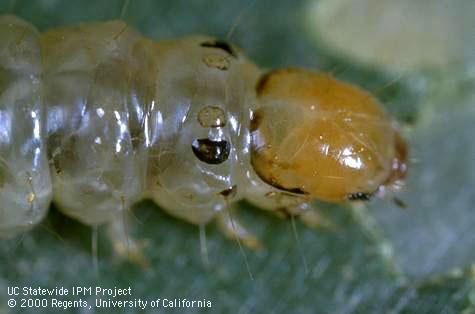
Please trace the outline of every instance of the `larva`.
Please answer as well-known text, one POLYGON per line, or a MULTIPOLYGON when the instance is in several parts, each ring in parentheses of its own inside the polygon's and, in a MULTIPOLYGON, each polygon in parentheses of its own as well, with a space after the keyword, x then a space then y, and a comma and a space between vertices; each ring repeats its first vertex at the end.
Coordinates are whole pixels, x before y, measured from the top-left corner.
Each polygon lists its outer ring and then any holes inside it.
POLYGON ((42 220, 52 200, 66 214, 88 225, 108 224, 117 250, 124 246, 121 227, 124 212, 143 197, 151 198, 170 214, 200 226, 216 218, 226 235, 239 237, 247 246, 255 246, 258 240, 225 210, 244 198, 264 209, 303 216, 307 222, 312 220, 312 199, 336 202, 364 200, 386 188, 400 187, 406 173, 407 147, 390 118, 372 95, 348 83, 336 80, 329 75, 298 68, 287 68, 268 71, 260 69, 247 59, 239 49, 225 42, 203 36, 188 37, 171 41, 156 41, 143 37, 120 20, 52 29, 40 34, 32 25, 13 16, 1 16, 0 21, 0 221, 0 235, 7 236, 26 230, 42 220))

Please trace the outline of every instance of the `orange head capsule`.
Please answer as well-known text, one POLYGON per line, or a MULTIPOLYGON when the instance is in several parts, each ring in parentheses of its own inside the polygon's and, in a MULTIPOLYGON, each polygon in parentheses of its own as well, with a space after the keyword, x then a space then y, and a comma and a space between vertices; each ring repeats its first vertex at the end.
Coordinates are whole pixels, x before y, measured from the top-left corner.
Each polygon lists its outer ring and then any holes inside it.
POLYGON ((366 199, 382 187, 396 185, 405 176, 407 151, 406 144, 398 134, 392 122, 380 104, 373 96, 357 87, 335 79, 329 75, 296 68, 290 68, 273 71, 263 76, 257 86, 258 109, 255 111, 251 126, 252 138, 252 164, 257 174, 266 182, 274 187, 328 201, 337 202, 347 200, 366 199))

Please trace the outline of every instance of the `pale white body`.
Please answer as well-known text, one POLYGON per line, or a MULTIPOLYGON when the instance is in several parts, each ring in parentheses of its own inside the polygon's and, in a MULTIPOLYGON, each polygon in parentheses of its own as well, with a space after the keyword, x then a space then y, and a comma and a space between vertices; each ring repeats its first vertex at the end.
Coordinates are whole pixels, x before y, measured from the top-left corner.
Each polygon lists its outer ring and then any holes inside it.
POLYGON ((241 54, 218 46, 213 38, 196 36, 167 42, 157 42, 144 38, 120 21, 104 22, 51 30, 41 34, 31 25, 13 16, 2 16, 0 22, 0 234, 6 237, 41 222, 52 200, 66 214, 90 225, 115 223, 132 204, 145 197, 149 197, 171 214, 195 224, 205 224, 218 215, 229 233, 236 233, 244 238, 248 235, 224 218, 220 214, 227 205, 246 198, 263 208, 271 209, 291 205, 296 208, 305 208, 304 200, 288 193, 282 193, 261 181, 255 174, 250 163, 250 145, 249 124, 256 101, 255 87, 260 71, 241 54), (202 153, 212 160, 205 162, 197 156, 202 153), (222 147, 205 146, 217 142, 222 143, 222 147), (196 144, 201 139, 204 146, 196 144))

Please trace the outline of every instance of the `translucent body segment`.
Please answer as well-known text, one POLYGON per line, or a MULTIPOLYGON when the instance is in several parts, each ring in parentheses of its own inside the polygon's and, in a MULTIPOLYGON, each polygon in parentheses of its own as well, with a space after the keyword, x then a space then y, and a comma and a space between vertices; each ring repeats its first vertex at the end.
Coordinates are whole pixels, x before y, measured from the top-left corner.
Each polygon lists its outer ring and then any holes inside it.
POLYGON ((54 199, 61 211, 87 224, 94 225, 110 221, 126 209, 141 196, 144 180, 138 151, 134 151, 133 140, 129 125, 130 121, 143 107, 133 88, 133 76, 137 75, 134 60, 131 56, 133 46, 140 37, 120 22, 107 22, 109 23, 90 24, 69 28, 61 28, 46 32, 41 35, 42 50, 44 54, 44 72, 43 79, 45 100, 48 104, 48 149, 53 163, 54 199), (133 108, 134 103, 140 108, 133 108))
POLYGON ((202 44, 211 42, 210 37, 194 36, 167 42, 150 43, 145 49, 155 63, 153 67, 157 69, 155 100, 150 122, 151 132, 148 160, 147 185, 148 194, 166 211, 175 216, 193 223, 200 224, 206 223, 227 205, 221 192, 237 184, 237 191, 232 201, 242 198, 246 184, 246 170, 249 166, 249 131, 250 109, 254 103, 254 83, 257 76, 257 68, 242 56, 233 56, 226 49, 202 44), (210 56, 217 57, 228 62, 226 67, 214 66, 205 59, 210 56))
POLYGON ((0 16, 0 168, 0 236, 10 236, 25 230, 39 222, 47 212, 51 200, 52 192, 47 155, 45 147, 45 108, 40 96, 42 87, 40 82, 41 68, 41 57, 39 43, 39 34, 32 25, 11 16, 0 16))
POLYGON ((299 69, 284 69, 272 72, 261 79, 257 88, 259 108, 255 113, 251 128, 253 141, 252 163, 258 175, 266 182, 273 186, 298 194, 307 194, 320 199, 330 201, 343 201, 350 195, 358 192, 371 194, 390 177, 395 156, 395 130, 379 102, 369 94, 354 86, 337 80, 328 75, 299 69))

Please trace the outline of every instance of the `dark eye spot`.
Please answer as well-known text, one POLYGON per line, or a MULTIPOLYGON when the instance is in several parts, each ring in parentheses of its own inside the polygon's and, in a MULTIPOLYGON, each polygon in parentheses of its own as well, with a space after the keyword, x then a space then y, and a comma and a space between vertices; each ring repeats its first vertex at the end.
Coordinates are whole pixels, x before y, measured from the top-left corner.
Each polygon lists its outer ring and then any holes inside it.
POLYGON ((201 46, 204 47, 211 48, 215 48, 223 50, 232 56, 236 58, 237 58, 237 55, 231 45, 226 42, 218 40, 214 40, 216 41, 210 41, 201 43, 201 46))
POLYGON ((353 201, 368 201, 370 200, 372 196, 370 193, 358 192, 356 193, 348 194, 347 196, 348 200, 353 201))
POLYGON ((228 141, 223 140, 221 141, 213 141, 207 138, 202 139, 195 139, 192 143, 192 148, 193 152, 198 159, 208 164, 218 164, 222 163, 228 159, 230 153, 231 147, 228 141))

